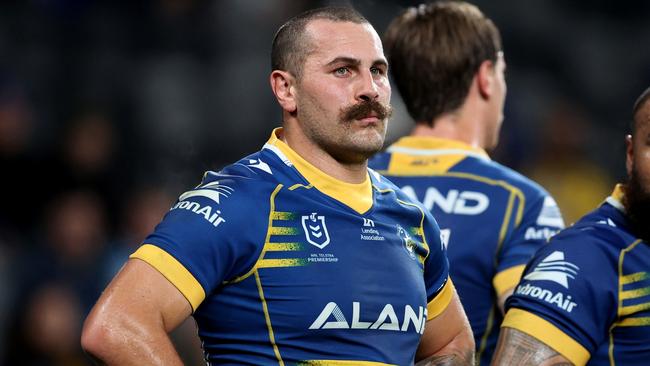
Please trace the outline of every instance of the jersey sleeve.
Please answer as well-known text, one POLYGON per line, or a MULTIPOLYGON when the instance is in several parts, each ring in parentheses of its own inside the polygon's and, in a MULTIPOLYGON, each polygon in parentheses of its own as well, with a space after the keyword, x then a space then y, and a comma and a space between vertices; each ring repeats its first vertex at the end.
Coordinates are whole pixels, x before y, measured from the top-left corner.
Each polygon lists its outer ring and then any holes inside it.
POLYGON ((517 329, 538 339, 561 354, 576 365, 584 365, 598 345, 604 341, 617 313, 617 293, 618 287, 617 255, 608 252, 607 240, 593 230, 572 230, 572 233, 560 234, 552 239, 550 244, 538 252, 528 266, 520 283, 506 304, 508 310, 502 326, 517 329))
POLYGON ((151 234, 145 239, 144 244, 130 257, 146 261, 161 273, 188 299, 194 311, 209 293, 213 291, 225 281, 243 274, 254 265, 262 249, 268 215, 258 214, 263 212, 268 203, 261 199, 252 206, 251 193, 246 191, 246 187, 235 179, 229 178, 205 182, 196 188, 182 194, 179 199, 151 234))
POLYGON ((424 264, 424 273, 427 298, 427 320, 431 320, 443 312, 449 304, 453 295, 454 291, 453 285, 449 276, 449 264, 446 253, 446 250, 443 244, 439 227, 432 215, 428 211, 424 210, 425 218, 423 225, 424 238, 428 245, 429 249, 429 253, 424 264))
MULTIPOLYGON (((535 192, 536 194, 528 199, 535 198, 530 202, 526 202, 526 198, 520 203, 524 205, 520 223, 505 239, 498 254, 497 273, 493 279, 493 285, 498 296, 512 288, 519 282, 525 266, 536 251, 546 244, 548 239, 565 227, 559 208, 553 198, 545 192, 535 192)), ((513 217, 516 221, 516 212, 513 217)))

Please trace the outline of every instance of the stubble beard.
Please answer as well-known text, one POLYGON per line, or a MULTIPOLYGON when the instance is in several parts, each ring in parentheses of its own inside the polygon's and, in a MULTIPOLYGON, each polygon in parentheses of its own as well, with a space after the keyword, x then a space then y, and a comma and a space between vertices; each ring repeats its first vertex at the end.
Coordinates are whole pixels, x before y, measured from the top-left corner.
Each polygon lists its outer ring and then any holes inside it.
POLYGON ((627 182, 624 187, 624 191, 623 204, 626 210, 626 215, 630 222, 634 234, 645 241, 646 243, 650 243, 650 193, 647 187, 643 186, 637 170, 633 167, 627 182))

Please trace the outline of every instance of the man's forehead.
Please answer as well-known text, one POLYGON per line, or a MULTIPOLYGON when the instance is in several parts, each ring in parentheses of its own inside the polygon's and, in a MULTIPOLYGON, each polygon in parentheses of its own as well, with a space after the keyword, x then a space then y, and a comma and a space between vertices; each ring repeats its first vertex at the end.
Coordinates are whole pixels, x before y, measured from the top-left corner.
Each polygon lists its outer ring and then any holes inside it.
MULTIPOLYGON (((380 38, 377 33, 371 25, 367 23, 359 23, 335 21, 324 19, 317 19, 310 22, 306 28, 306 41, 310 43, 310 54, 319 54, 323 56, 344 52, 347 56, 362 55, 366 57, 383 58, 383 49, 380 38)), ((333 57, 341 56, 340 54, 333 57)))

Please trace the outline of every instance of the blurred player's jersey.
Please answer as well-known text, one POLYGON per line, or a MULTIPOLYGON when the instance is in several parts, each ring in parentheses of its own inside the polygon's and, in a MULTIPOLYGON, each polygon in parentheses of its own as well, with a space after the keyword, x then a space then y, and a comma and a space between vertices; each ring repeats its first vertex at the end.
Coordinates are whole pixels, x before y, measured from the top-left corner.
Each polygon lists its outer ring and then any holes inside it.
POLYGON ((574 225, 553 237, 548 245, 537 253, 526 269, 524 277, 507 303, 508 312, 502 326, 515 328, 533 336, 550 346, 576 365, 648 365, 650 360, 650 248, 647 243, 634 236, 630 231, 621 202, 622 192, 619 185, 612 195, 597 209, 585 216, 574 225))
POLYGON ((215 364, 258 365, 407 365, 412 364, 426 321, 438 315, 449 305, 454 287, 448 279, 448 265, 438 226, 429 213, 384 178, 370 170, 365 183, 349 184, 326 175, 302 159, 276 136, 277 129, 262 150, 216 173, 207 173, 199 186, 183 194, 155 230, 132 256, 146 261, 157 269, 184 294, 192 306, 207 360, 215 364))
POLYGON ((444 243, 447 247, 451 275, 473 330, 479 359, 483 365, 489 364, 498 338, 499 325, 503 317, 497 305, 497 297, 517 284, 525 265, 539 247, 564 226, 563 221, 554 200, 538 185, 519 174, 491 160, 483 150, 471 147, 461 142, 430 137, 402 137, 385 152, 371 159, 370 167, 383 174, 410 196, 420 201, 433 215, 440 226, 444 243))

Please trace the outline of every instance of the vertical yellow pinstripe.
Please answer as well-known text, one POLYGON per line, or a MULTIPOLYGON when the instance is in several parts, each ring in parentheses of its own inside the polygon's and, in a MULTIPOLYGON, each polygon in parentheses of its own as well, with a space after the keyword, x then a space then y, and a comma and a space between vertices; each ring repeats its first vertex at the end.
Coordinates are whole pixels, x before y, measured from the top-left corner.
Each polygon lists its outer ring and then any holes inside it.
POLYGON ((276 343, 274 334, 267 305, 258 271, 256 270, 254 273, 255 278, 258 289, 260 299, 262 303, 263 310, 269 335, 269 339, 271 343, 273 350, 278 361, 280 366, 285 366, 276 343))
MULTIPOLYGON (((503 244, 512 213, 515 197, 520 197, 517 191, 511 189, 499 235, 497 246, 495 253, 495 264, 496 266, 498 254, 503 244)), ((480 360, 487 345, 487 341, 493 330, 494 324, 495 312, 499 311, 495 303, 493 304, 488 315, 485 331, 481 339, 479 347, 476 354, 476 359, 480 360)), ((521 207, 516 218, 519 222, 521 219, 519 212, 521 211, 521 207)), ((519 205, 523 207, 523 204, 519 205)))
POLYGON ((621 321, 623 307, 622 303, 623 303, 622 295, 623 291, 623 264, 625 255, 633 249, 642 241, 638 239, 622 250, 619 256, 618 269, 618 293, 617 320, 612 325, 609 330, 609 338, 610 342, 609 347, 609 353, 610 365, 615 366, 614 353, 613 330, 621 321))
POLYGON ((490 309, 486 325, 486 328, 482 338, 481 339, 480 343, 475 359, 480 362, 482 354, 485 350, 487 344, 487 340, 493 328, 494 324, 495 312, 499 311, 496 306, 496 304, 493 304, 490 309))
POLYGON ((225 283, 234 283, 242 281, 247 278, 256 271, 260 262, 264 256, 267 250, 266 243, 269 243, 273 221, 275 214, 275 198, 278 193, 282 188, 283 186, 282 184, 278 184, 270 196, 270 206, 268 220, 267 233, 265 239, 264 246, 256 262, 253 266, 250 271, 243 275, 225 283))
POLYGON ((511 193, 509 197, 507 206, 502 225, 499 233, 498 246, 497 244, 496 254, 500 251, 502 245, 505 238, 508 226, 512 213, 513 206, 515 198, 515 193, 511 191, 511 193))

